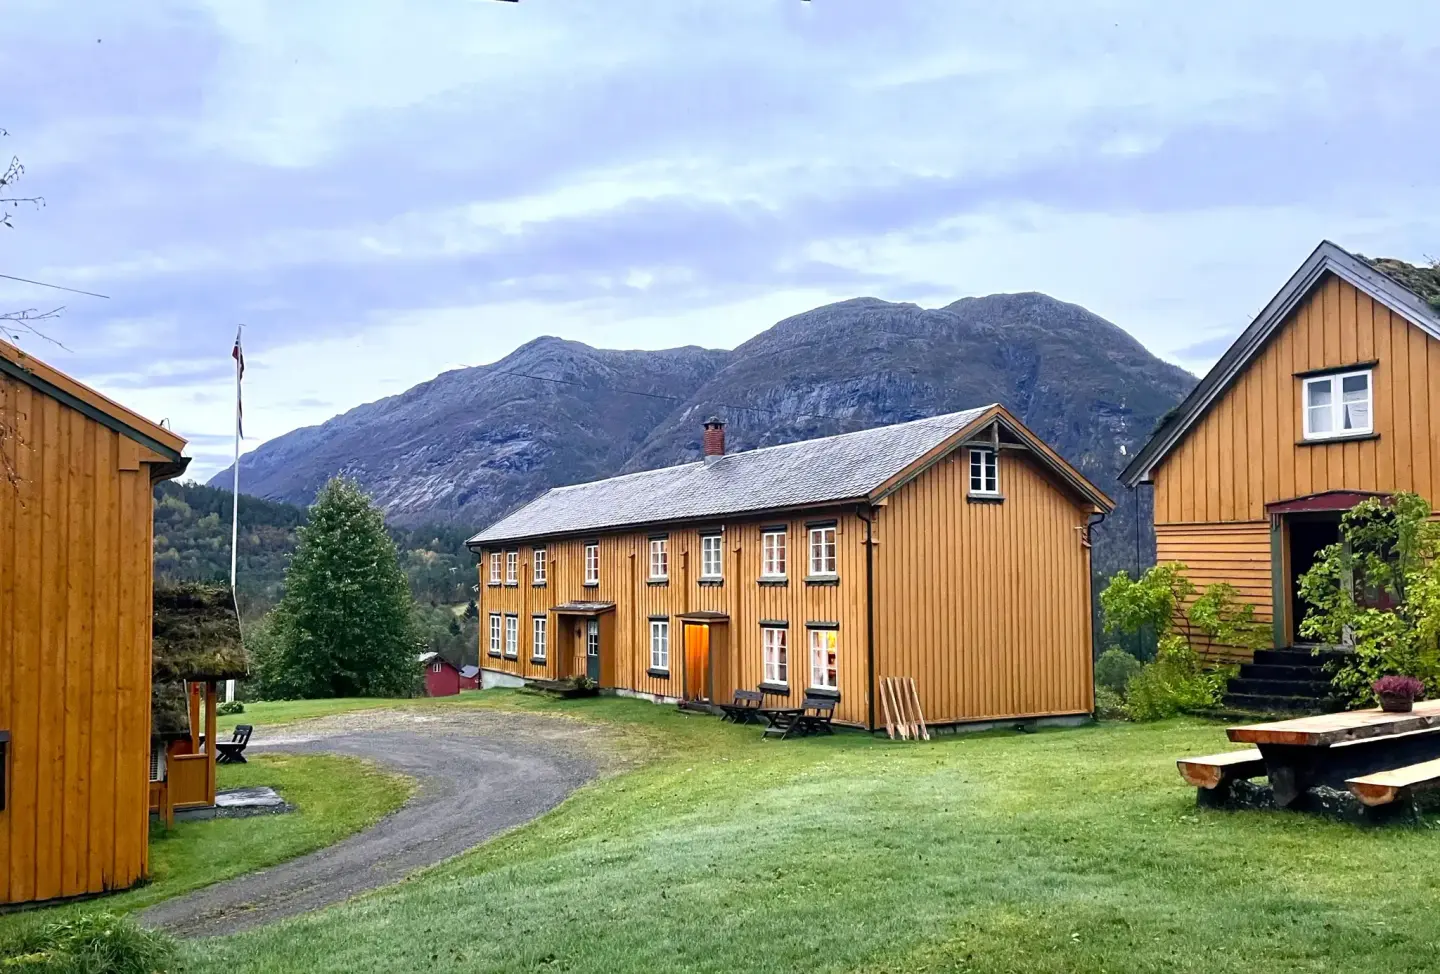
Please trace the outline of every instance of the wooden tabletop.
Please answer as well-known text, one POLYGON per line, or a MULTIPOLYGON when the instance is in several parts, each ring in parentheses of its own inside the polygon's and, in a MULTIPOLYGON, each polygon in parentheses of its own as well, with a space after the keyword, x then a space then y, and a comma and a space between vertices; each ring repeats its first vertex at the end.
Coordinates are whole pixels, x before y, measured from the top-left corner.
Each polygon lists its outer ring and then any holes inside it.
POLYGON ((1229 739, 1236 743, 1294 745, 1322 747, 1352 741, 1405 734, 1432 729, 1440 729, 1440 700, 1416 702, 1410 713, 1387 713, 1377 708, 1304 717, 1269 723, 1239 726, 1227 729, 1229 739))

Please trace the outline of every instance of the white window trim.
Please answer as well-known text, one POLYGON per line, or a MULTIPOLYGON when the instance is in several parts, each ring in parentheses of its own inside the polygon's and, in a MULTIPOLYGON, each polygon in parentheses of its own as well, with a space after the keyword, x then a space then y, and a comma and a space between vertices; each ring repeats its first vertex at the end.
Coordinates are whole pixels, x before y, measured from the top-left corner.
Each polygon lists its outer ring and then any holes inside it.
POLYGON ((670 645, 670 622, 666 620, 652 620, 650 622, 650 669, 669 673, 670 645))
POLYGON ((999 453, 991 448, 971 448, 967 458, 966 479, 969 495, 987 497, 1000 496, 999 469, 999 453), (993 484, 989 487, 984 487, 985 475, 985 458, 993 458, 994 464, 994 475, 993 484), (980 459, 982 487, 977 489, 974 485, 974 466, 977 455, 980 459))
POLYGON ((504 618, 505 639, 504 656, 508 659, 518 659, 518 615, 508 614, 504 618))
POLYGON ((838 525, 829 525, 820 527, 808 528, 807 533, 807 547, 808 577, 817 578, 829 578, 838 576, 838 525), (832 544, 835 550, 834 557, 834 566, 830 568, 817 567, 817 560, 815 546, 815 536, 827 531, 832 533, 832 544))
POLYGON ((668 581, 669 577, 668 570, 669 565, 668 552, 668 539, 664 538, 649 538, 647 571, 649 572, 647 580, 652 581, 668 581), (659 560, 663 562, 663 569, 660 573, 656 573, 657 553, 663 556, 659 560))
POLYGON ((762 531, 761 540, 761 556, 762 562, 760 575, 761 579, 787 579, 788 567, 788 542, 787 531, 783 530, 762 531), (782 555, 780 559, 783 568, 779 571, 772 571, 767 558, 766 540, 772 537, 780 539, 778 550, 782 555))
POLYGON ((1307 441, 1324 440, 1368 435, 1374 432, 1374 384, 1373 369, 1368 368, 1307 378, 1302 381, 1301 403, 1303 439, 1307 441), (1358 376, 1366 376, 1366 407, 1368 423, 1364 428, 1344 429, 1343 379, 1358 376), (1331 404, 1332 431, 1315 432, 1311 428, 1311 408, 1309 404, 1309 392, 1311 385, 1326 383, 1331 387, 1331 404))
POLYGON ((490 555, 490 560, 489 583, 493 585, 500 585, 502 582, 502 552, 492 552, 490 555))
POLYGON ((441 663, 437 661, 431 664, 431 673, 440 673, 442 669, 441 663))
POLYGON ((701 553, 701 572, 699 577, 704 580, 723 580, 723 552, 724 544, 723 535, 719 534, 701 535, 700 541, 701 553), (706 553, 712 542, 715 556, 716 571, 708 571, 706 553))
POLYGON ((499 658, 503 656, 503 615, 499 613, 490 613, 490 640, 489 655, 499 658))
POLYGON ((543 616, 534 616, 532 620, 532 660, 547 660, 548 640, 548 619, 543 616))
POLYGON ((547 548, 532 548, 532 585, 543 585, 547 584, 548 554, 547 548))
POLYGON ((762 646, 762 684, 788 688, 789 684, 788 678, 790 664, 788 648, 788 627, 774 626, 761 626, 762 646), (774 676, 772 676, 772 661, 770 657, 770 651, 773 645, 772 634, 778 634, 779 638, 776 648, 782 652, 784 673, 780 674, 782 660, 778 654, 774 661, 774 676))
POLYGON ((585 584, 599 584, 599 545, 597 543, 585 545, 585 584))
POLYGON ((505 585, 518 585, 518 550, 506 552, 506 560, 505 585))
POLYGON ((837 629, 816 627, 808 629, 807 640, 809 644, 810 685, 812 689, 838 693, 839 650, 837 629), (817 643, 817 636, 833 636, 836 640, 836 665, 835 682, 831 684, 824 681, 824 676, 828 668, 823 658, 825 648, 822 643, 817 643), (821 680, 816 680, 817 673, 821 676, 821 680))

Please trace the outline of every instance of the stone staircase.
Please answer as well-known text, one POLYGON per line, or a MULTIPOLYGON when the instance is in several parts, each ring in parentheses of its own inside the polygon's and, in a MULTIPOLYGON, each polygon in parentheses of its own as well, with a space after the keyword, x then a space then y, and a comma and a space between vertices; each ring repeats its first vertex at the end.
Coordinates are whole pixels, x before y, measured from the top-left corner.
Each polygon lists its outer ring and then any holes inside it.
POLYGON ((1253 662, 1242 664, 1239 675, 1230 681, 1223 699, 1224 706, 1239 711, 1263 712, 1318 713, 1341 708, 1334 700, 1324 665, 1336 654, 1324 653, 1316 656, 1307 648, 1288 648, 1280 650, 1256 650, 1253 662))

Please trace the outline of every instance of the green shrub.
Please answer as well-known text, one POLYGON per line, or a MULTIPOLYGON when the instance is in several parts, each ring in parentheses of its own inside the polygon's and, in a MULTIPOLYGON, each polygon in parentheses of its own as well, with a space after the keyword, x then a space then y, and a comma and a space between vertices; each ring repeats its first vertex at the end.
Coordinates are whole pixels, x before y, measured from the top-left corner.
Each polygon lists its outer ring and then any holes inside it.
POLYGON ((1106 686, 1096 684, 1095 693, 1095 717, 1099 720, 1121 720, 1128 717, 1122 695, 1106 686))
POLYGON ((243 714, 245 710, 244 704, 237 700, 218 703, 216 710, 217 715, 226 716, 243 714))
POLYGON ((1401 491, 1388 499, 1368 498, 1341 517, 1341 541, 1322 550, 1313 566, 1300 579, 1301 596, 1313 607, 1299 628, 1302 635, 1326 644, 1348 643, 1354 650, 1330 667, 1335 691, 1360 707, 1373 705, 1372 683, 1387 674, 1420 678, 1430 696, 1440 693, 1440 525, 1431 519, 1431 507, 1424 497, 1401 491))
POLYGON ((77 914, 39 928, 6 947, 7 958, 0 959, 0 971, 4 974, 161 974, 176 954, 174 942, 164 934, 142 928, 132 920, 105 912, 77 914))
POLYGON ((1142 721, 1169 718, 1188 711, 1201 710, 1218 705, 1234 667, 1204 668, 1197 653, 1182 637, 1171 635, 1161 640, 1155 659, 1140 670, 1126 686, 1125 711, 1131 719, 1142 721))
MULTIPOLYGON (((1257 648, 1269 641, 1266 627, 1254 620, 1254 606, 1238 602, 1234 587, 1225 583, 1210 584, 1202 593, 1185 577, 1186 565, 1169 563, 1152 567, 1136 580, 1123 571, 1114 576, 1100 597, 1107 633, 1133 634, 1149 628, 1158 634, 1156 657, 1128 679, 1124 693, 1127 713, 1135 720, 1152 720, 1217 705, 1234 667, 1204 668, 1196 644, 1201 639, 1222 645, 1257 648)), ((1100 680, 1099 661, 1095 679, 1100 680)))
POLYGON ((1095 664, 1094 678, 1097 689, 1102 688, 1122 697, 1129 682, 1142 668, 1141 662, 1130 653, 1120 647, 1112 647, 1103 652, 1095 664))

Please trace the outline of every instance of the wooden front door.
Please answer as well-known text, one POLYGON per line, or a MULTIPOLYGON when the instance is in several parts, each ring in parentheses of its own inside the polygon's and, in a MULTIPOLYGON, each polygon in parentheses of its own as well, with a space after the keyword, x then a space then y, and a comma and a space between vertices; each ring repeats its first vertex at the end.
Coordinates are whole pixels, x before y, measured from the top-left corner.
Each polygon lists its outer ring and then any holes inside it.
POLYGON ((684 699, 693 701, 710 700, 709 676, 710 650, 709 625, 688 623, 684 627, 685 664, 684 681, 684 699))
POLYGON ((595 618, 586 619, 585 639, 586 674, 588 678, 598 684, 601 676, 600 643, 600 621, 595 618))

